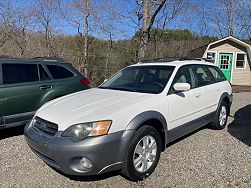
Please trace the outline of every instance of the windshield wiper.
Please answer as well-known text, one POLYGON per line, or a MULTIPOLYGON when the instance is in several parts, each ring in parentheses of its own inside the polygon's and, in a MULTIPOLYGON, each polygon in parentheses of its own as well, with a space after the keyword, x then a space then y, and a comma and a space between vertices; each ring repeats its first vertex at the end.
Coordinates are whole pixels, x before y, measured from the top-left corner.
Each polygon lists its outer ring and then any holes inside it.
POLYGON ((131 88, 127 88, 117 87, 104 87, 101 86, 97 88, 106 89, 118 90, 125 91, 136 92, 136 90, 131 88))

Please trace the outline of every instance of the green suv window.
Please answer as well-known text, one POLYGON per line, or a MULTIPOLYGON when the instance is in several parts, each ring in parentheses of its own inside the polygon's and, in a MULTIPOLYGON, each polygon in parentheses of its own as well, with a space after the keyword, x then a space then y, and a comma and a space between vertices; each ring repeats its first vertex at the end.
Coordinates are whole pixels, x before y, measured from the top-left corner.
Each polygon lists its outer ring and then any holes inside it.
POLYGON ((3 78, 3 84, 10 84, 19 83, 30 82, 39 81, 38 72, 37 64, 4 64, 3 62, 2 66, 3 78))
POLYGON ((73 77, 75 75, 72 72, 65 68, 61 66, 53 65, 47 65, 47 67, 52 75, 54 79, 60 79, 73 77))

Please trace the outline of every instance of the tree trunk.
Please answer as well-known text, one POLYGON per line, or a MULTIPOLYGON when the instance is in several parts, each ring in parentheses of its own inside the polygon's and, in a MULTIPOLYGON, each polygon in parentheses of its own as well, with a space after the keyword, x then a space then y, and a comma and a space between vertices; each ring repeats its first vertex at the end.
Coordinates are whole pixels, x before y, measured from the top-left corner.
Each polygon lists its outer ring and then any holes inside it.
POLYGON ((87 64, 88 62, 88 38, 89 24, 88 20, 89 14, 89 0, 85 0, 85 24, 84 39, 84 65, 83 64, 84 70, 84 75, 87 76, 88 74, 87 64))
POLYGON ((234 7, 233 7, 234 5, 232 0, 228 0, 226 4, 227 4, 228 18, 228 35, 232 35, 233 37, 234 33, 233 29, 234 15, 234 7))
POLYGON ((148 5, 148 0, 143 0, 142 3, 143 13, 142 11, 143 17, 143 24, 141 34, 140 44, 139 48, 139 52, 138 56, 139 60, 143 60, 145 57, 146 49, 148 42, 148 35, 147 31, 148 27, 147 21, 148 23, 148 8, 147 3, 148 5))
POLYGON ((166 1, 167 0, 160 0, 160 2, 157 0, 150 0, 150 2, 149 4, 149 0, 142 0, 142 14, 143 24, 141 30, 141 35, 139 49, 138 56, 138 60, 144 60, 146 56, 146 52, 148 43, 149 42, 150 34, 151 29, 157 15, 164 5, 166 1))

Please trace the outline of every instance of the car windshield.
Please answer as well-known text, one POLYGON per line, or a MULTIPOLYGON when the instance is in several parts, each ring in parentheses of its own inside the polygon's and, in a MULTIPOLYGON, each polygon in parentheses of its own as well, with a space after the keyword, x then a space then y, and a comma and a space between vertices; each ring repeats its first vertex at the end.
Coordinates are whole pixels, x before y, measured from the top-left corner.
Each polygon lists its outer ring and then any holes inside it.
POLYGON ((98 87, 104 89, 109 89, 127 91, 136 92, 157 94, 163 91, 175 67, 173 66, 153 66, 147 65, 149 66, 134 66, 128 67, 120 71, 100 86, 98 87))

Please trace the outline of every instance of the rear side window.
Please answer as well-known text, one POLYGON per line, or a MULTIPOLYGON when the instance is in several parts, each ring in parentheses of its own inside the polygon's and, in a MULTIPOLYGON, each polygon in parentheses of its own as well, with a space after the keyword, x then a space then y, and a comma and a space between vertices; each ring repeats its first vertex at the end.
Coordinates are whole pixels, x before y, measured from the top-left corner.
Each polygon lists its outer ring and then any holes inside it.
POLYGON ((65 68, 61 66, 55 65, 47 65, 48 68, 54 79, 60 79, 72 77, 75 75, 72 72, 65 68))
POLYGON ((220 82, 224 80, 222 76, 218 70, 214 67, 208 67, 209 70, 212 75, 215 82, 220 82))
POLYGON ((15 64, 10 63, 12 64, 2 64, 3 80, 3 84, 10 84, 19 83, 30 82, 39 81, 38 72, 37 64, 25 64, 21 63, 15 64))
POLYGON ((205 86, 206 85, 210 84, 211 81, 209 76, 208 76, 206 72, 203 68, 202 66, 198 65, 194 65, 195 74, 197 79, 197 87, 205 86))
POLYGON ((223 81, 227 80, 224 74, 223 73, 219 68, 220 67, 213 67, 218 73, 221 77, 223 81))

